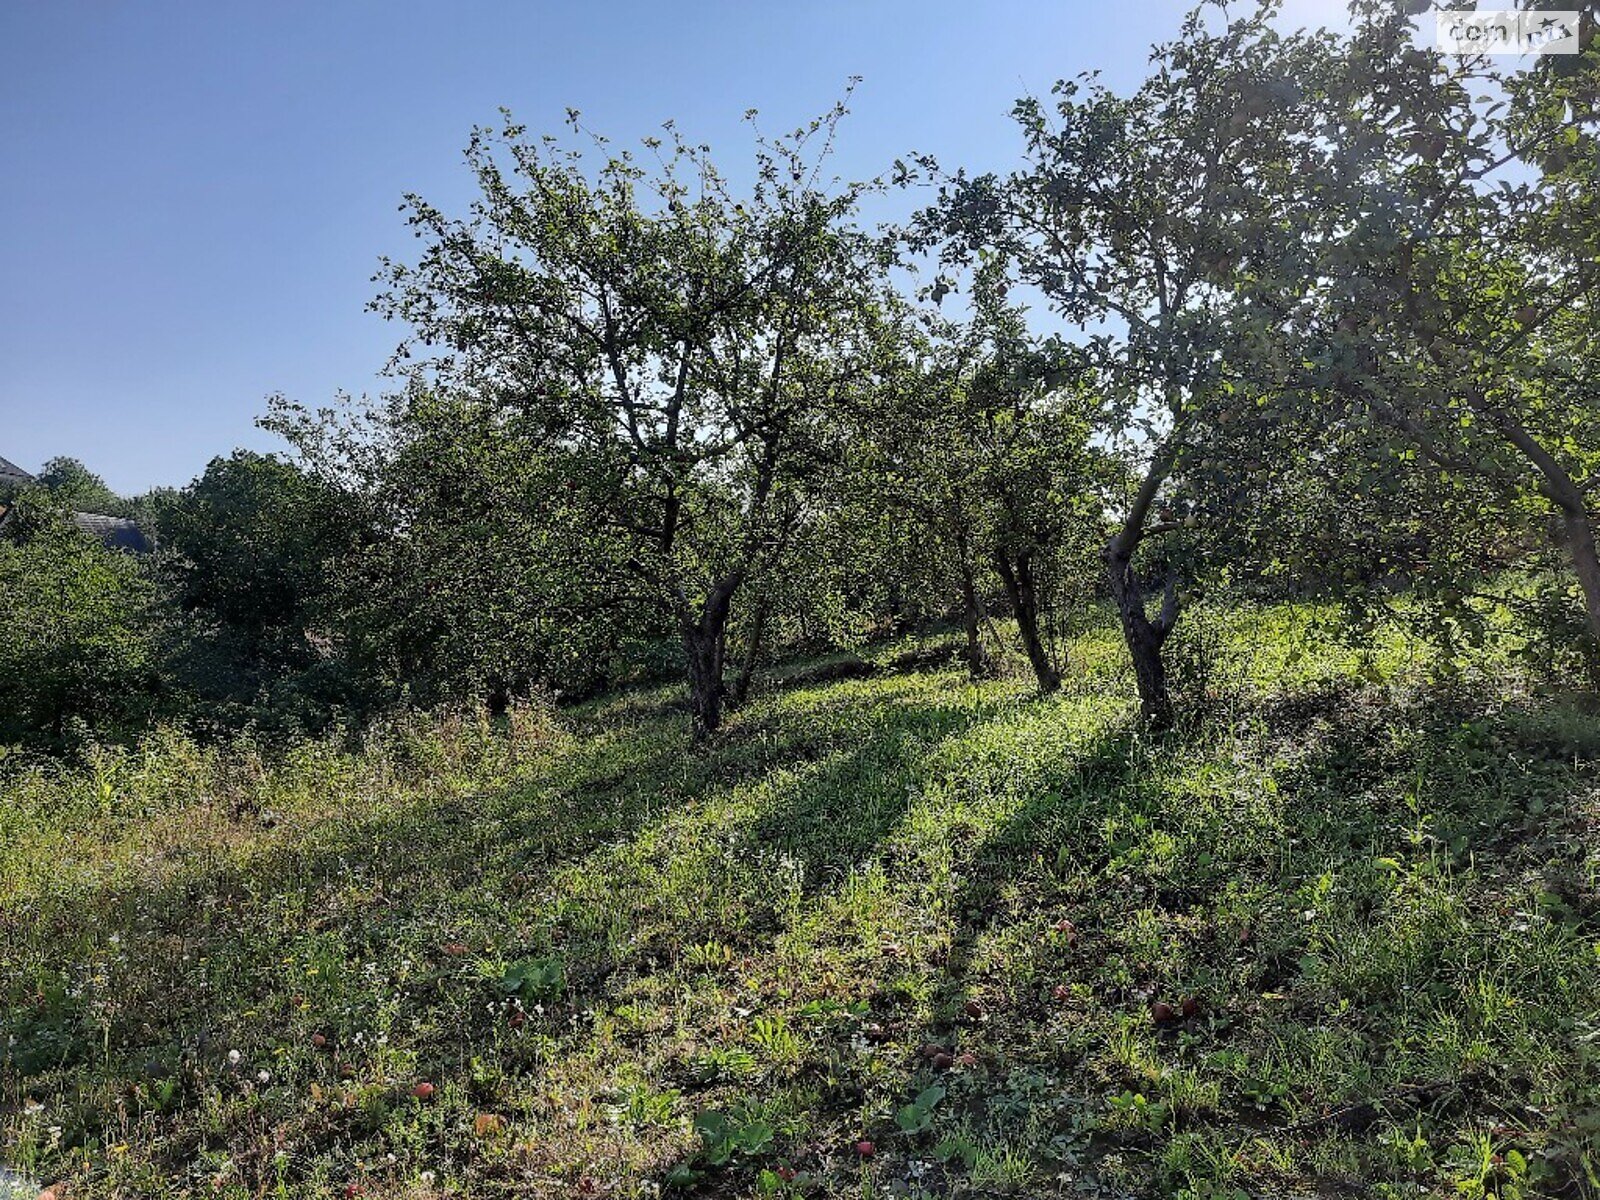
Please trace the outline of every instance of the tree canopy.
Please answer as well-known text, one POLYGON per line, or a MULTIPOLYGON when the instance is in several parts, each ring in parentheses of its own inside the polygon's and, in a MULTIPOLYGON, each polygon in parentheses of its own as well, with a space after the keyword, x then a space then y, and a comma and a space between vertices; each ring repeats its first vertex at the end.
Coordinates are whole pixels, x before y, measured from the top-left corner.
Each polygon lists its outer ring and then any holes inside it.
POLYGON ((832 650, 949 620, 971 675, 1024 668, 1044 695, 1070 676, 1060 634, 1101 602, 1114 607, 1144 718, 1159 728, 1174 720, 1166 646, 1188 606, 1208 592, 1336 601, 1348 637, 1404 619, 1453 660, 1511 619, 1600 675, 1600 571, 1593 510, 1600 462, 1593 368, 1595 262, 1600 248, 1595 50, 1516 71, 1419 45, 1414 6, 1359 0, 1349 33, 1285 32, 1273 3, 1245 15, 1204 3, 1153 53, 1145 79, 1125 91, 1085 75, 1015 105, 1019 167, 984 175, 910 153, 879 179, 847 182, 831 173, 846 103, 781 137, 754 134, 750 161, 731 174, 674 127, 621 149, 570 115, 565 135, 533 133, 510 117, 471 133, 466 158, 476 198, 454 213, 412 194, 403 207, 418 248, 381 264, 374 310, 402 328, 389 394, 328 410, 279 401, 265 423, 293 445, 292 460, 235 453, 180 492, 124 502, 77 460, 54 459, 10 514, 7 535, 20 546, 64 511, 139 512, 162 548, 142 569, 171 613, 168 679, 251 720, 287 705, 311 714, 483 701, 496 711, 541 688, 571 699, 626 682, 682 676, 695 738, 709 738, 776 650, 832 650), (905 224, 870 227, 867 199, 905 201, 905 224))

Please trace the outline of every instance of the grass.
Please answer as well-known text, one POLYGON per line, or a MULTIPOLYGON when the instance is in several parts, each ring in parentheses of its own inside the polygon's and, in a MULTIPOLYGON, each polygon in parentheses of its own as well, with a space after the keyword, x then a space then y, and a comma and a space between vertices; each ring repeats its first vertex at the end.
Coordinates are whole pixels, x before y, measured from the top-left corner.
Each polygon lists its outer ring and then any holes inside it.
POLYGON ((690 754, 671 690, 631 692, 558 715, 527 709, 506 722, 413 720, 373 733, 359 751, 317 742, 274 757, 245 744, 205 749, 169 734, 68 767, 12 763, 0 806, 0 1160, 72 1197, 1190 1196, 1572 1196, 1600 1194, 1600 716, 1583 699, 1540 694, 1503 666, 1433 682, 1420 648, 1396 640, 1366 652, 1319 645, 1293 609, 1271 609, 1192 621, 1183 679, 1210 694, 1203 719, 1155 744, 1137 730, 1114 632, 1093 626, 1074 641, 1067 689, 1041 702, 1017 674, 975 686, 947 667, 814 684, 770 682, 708 752, 690 754))

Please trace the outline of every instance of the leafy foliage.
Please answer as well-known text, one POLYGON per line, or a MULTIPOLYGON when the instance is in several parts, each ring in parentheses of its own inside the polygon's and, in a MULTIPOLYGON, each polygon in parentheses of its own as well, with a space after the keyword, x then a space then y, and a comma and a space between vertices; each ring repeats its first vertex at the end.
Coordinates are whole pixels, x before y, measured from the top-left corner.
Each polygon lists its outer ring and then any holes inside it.
POLYGON ((111 491, 102 478, 77 459, 69 457, 56 457, 45 463, 36 477, 36 484, 50 494, 54 503, 66 509, 114 516, 130 515, 131 505, 111 491))
POLYGON ((351 698, 336 604, 335 569, 363 537, 341 494, 292 465, 272 457, 239 450, 229 457, 215 459, 189 487, 155 502, 156 527, 163 552, 159 570, 171 599, 185 619, 182 636, 172 652, 172 665, 182 684, 222 719, 249 717, 316 727, 327 724, 329 707, 351 698))
POLYGON ((669 144, 647 143, 662 165, 652 178, 629 151, 608 158, 590 177, 580 155, 528 137, 520 125, 475 133, 468 156, 482 195, 467 220, 453 220, 418 197, 410 198, 411 222, 426 246, 417 265, 388 264, 378 310, 414 328, 412 348, 427 352, 410 374, 458 394, 548 467, 557 486, 543 492, 538 524, 602 603, 643 606, 661 612, 683 643, 698 729, 709 733, 720 719, 726 627, 734 596, 781 561, 809 496, 820 494, 843 411, 880 352, 874 320, 884 256, 851 223, 861 186, 826 194, 815 183, 842 108, 783 141, 760 143, 754 189, 737 199, 702 149, 673 134, 669 144), (807 143, 823 139, 823 155, 811 162, 807 143))
POLYGON ((111 731, 129 727, 151 711, 158 693, 157 612, 153 588, 134 559, 102 547, 60 515, 42 517, 38 528, 20 542, 0 538, 0 593, 6 601, 6 630, 0 641, 0 743, 22 742, 60 747, 92 725, 111 731))

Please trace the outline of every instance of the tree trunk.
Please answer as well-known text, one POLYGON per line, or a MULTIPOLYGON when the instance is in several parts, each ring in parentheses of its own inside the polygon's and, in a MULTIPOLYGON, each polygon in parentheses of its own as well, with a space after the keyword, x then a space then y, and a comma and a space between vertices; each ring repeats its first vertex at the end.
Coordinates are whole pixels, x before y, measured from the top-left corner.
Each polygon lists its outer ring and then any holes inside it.
POLYGON ((1143 716, 1153 729, 1161 730, 1172 724, 1173 712, 1161 651, 1177 617, 1177 600, 1174 580, 1168 578, 1161 614, 1152 622, 1145 609, 1145 594, 1132 565, 1132 549, 1126 546, 1127 538, 1119 536, 1108 545, 1105 555, 1111 590, 1119 611, 1125 639, 1134 668, 1143 716))
POLYGON ((1037 586, 1032 570, 1033 550, 1023 550, 1014 563, 1004 549, 997 548, 993 557, 1016 616, 1019 632, 1042 695, 1050 695, 1060 687, 1060 677, 1049 657, 1040 630, 1040 616, 1037 586))
POLYGON ((724 642, 720 633, 708 633, 697 624, 686 628, 683 634, 690 698, 693 740, 697 742, 705 740, 720 727, 722 715, 724 642))
MULTIPOLYGON (((1588 511, 1585 492, 1553 453, 1509 414, 1487 400, 1481 391, 1474 390, 1467 393, 1468 404, 1491 420, 1510 443, 1538 470, 1542 477, 1541 492, 1561 511, 1569 551, 1584 594, 1586 612, 1591 632, 1600 641, 1600 556, 1597 552, 1594 526, 1588 511)), ((1429 450, 1426 437, 1419 439, 1425 453, 1445 467, 1453 464, 1451 458, 1429 450)))
POLYGON ((970 677, 976 679, 985 677, 989 672, 989 664, 981 643, 981 614, 973 572, 964 560, 960 572, 963 609, 963 620, 966 639, 965 657, 970 677))
POLYGON ((1582 588, 1591 634, 1600 643, 1600 553, 1597 548, 1594 526, 1586 511, 1568 509, 1563 515, 1569 552, 1582 588))
POLYGON ((739 582, 736 577, 721 581, 709 590, 697 618, 683 617, 681 623, 690 698, 693 740, 698 743, 708 738, 720 728, 725 694, 724 673, 727 623, 733 595, 739 582))
POLYGON ((740 707, 747 701, 754 670, 760 654, 767 616, 768 603, 764 596, 758 602, 753 616, 752 625, 739 672, 736 678, 729 697, 730 707, 740 707))

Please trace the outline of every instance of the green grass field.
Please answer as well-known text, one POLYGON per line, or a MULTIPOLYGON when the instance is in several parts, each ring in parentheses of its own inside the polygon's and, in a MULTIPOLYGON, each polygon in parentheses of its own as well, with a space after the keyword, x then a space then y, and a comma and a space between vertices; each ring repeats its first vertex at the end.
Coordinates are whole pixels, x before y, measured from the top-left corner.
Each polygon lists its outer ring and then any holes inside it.
POLYGON ((1018 674, 975 687, 952 667, 765 688, 710 751, 691 755, 672 689, 636 692, 556 715, 529 709, 507 721, 411 722, 374 733, 360 752, 321 742, 280 757, 164 737, 69 769, 9 763, 0 823, 0 1161, 70 1197, 1198 1196, 1580 1196, 1600 1191, 1600 714, 1585 700, 1538 692, 1507 666, 1430 681, 1420 652, 1395 640, 1376 655, 1320 646, 1290 609, 1220 620, 1189 681, 1212 692, 1203 717, 1154 745, 1139 735, 1115 632, 1091 628, 1074 643, 1064 694, 1039 702, 1018 674))

